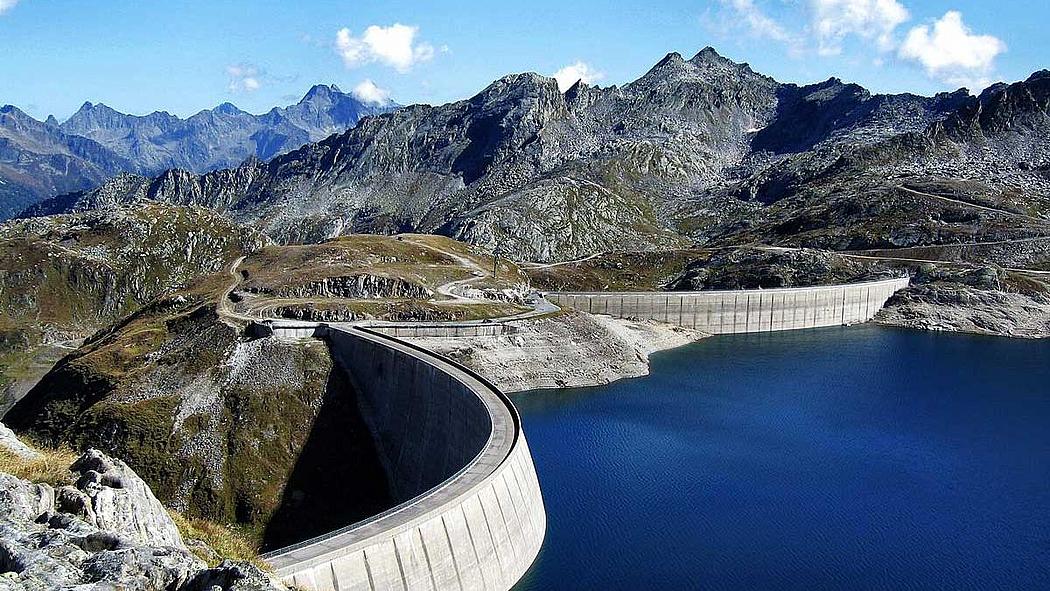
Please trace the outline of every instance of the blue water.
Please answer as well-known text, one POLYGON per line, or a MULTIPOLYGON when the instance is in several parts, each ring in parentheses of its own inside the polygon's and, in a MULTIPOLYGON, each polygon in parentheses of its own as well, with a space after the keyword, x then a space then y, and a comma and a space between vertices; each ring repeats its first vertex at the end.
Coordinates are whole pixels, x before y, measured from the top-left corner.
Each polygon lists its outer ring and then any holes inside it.
POLYGON ((623 590, 662 589, 760 590, 972 589, 1050 590, 1050 343, 905 331, 866 326, 763 335, 723 336, 654 356, 651 376, 596 388, 527 393, 516 397, 541 482, 549 521, 545 547, 518 590, 579 589, 623 590))

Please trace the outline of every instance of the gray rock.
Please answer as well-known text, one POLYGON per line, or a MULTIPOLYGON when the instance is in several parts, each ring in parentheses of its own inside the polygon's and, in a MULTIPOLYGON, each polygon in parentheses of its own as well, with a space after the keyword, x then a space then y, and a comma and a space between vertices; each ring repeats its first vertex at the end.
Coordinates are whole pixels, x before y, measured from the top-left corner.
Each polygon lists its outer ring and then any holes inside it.
POLYGON ((283 589, 284 585, 251 564, 226 560, 217 567, 200 572, 194 578, 182 591, 214 591, 218 588, 222 591, 268 591, 276 589, 283 589))
POLYGON ((224 591, 285 591, 285 587, 252 565, 228 561, 211 570, 186 548, 166 512, 138 476, 119 460, 111 459, 96 450, 91 450, 75 462, 73 470, 81 475, 77 487, 62 487, 57 491, 46 485, 33 484, 0 472, 0 590, 39 591, 57 589, 88 591, 142 590, 147 591, 191 591, 220 589, 224 591))
POLYGON ((0 515, 7 519, 33 521, 42 515, 55 509, 55 490, 47 484, 34 484, 4 473, 0 473, 0 515))
POLYGON ((7 427, 2 423, 0 423, 0 447, 24 459, 34 459, 40 456, 40 454, 25 444, 16 436, 12 430, 7 427))
POLYGON ((118 588, 139 589, 146 591, 164 591, 180 589, 200 571, 204 565, 200 561, 184 550, 173 548, 135 547, 96 553, 84 561, 82 580, 87 583, 112 585, 118 588))
POLYGON ((90 498, 95 520, 99 528, 122 536, 138 544, 157 546, 171 546, 185 550, 185 546, 177 527, 165 509, 146 484, 125 464, 119 460, 109 458, 99 451, 91 448, 70 467, 78 475, 77 488, 90 498))

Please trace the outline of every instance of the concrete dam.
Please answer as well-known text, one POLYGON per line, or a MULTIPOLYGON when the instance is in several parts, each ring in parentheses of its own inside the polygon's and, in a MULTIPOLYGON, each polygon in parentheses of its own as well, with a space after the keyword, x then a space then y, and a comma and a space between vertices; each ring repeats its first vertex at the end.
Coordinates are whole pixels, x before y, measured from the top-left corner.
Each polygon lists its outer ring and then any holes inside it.
POLYGON ((254 333, 297 338, 316 337, 327 339, 336 362, 346 371, 360 395, 363 417, 374 439, 396 505, 387 511, 337 530, 263 555, 281 578, 300 589, 315 591, 450 590, 507 591, 520 579, 538 555, 547 527, 539 483, 517 411, 506 396, 468 369, 395 338, 363 328, 284 322, 252 326, 254 333))
MULTIPOLYGON (((249 327, 256 336, 326 338, 335 361, 346 373, 358 396, 358 406, 376 448, 395 506, 370 518, 263 555, 282 578, 299 589, 315 591, 446 590, 508 591, 524 575, 540 551, 546 530, 546 517, 539 482, 516 409, 504 394, 466 367, 397 338, 425 336, 498 337, 516 329, 512 324, 479 322, 391 325, 336 325, 288 321, 269 321, 249 327)), ((909 285, 908 277, 857 284, 769 290, 671 293, 547 293, 548 301, 590 313, 671 323, 717 334, 789 330, 868 322, 895 292, 909 285)))
POLYGON ((680 292, 565 292, 544 294, 551 303, 585 312, 623 318, 658 321, 695 329, 712 334, 726 334, 781 331, 855 324, 870 321, 893 294, 909 285, 909 277, 854 284, 759 290, 680 292))

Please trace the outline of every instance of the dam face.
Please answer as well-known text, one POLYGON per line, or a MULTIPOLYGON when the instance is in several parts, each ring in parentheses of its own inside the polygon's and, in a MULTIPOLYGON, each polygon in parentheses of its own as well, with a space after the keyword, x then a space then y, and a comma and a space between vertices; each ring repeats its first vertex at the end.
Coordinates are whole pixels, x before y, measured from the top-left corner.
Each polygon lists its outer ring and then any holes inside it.
POLYGON ((870 321, 893 294, 909 285, 907 277, 880 281, 844 285, 762 290, 684 292, 567 292, 546 294, 546 298, 553 303, 593 314, 603 314, 615 317, 657 321, 691 328, 713 334, 754 333, 856 324, 870 321))
POLYGON ((379 333, 359 328, 339 328, 301 323, 283 323, 268 327, 275 335, 296 337, 319 336, 328 339, 334 359, 345 369, 357 391, 363 418, 373 437, 396 507, 340 530, 264 555, 283 579, 301 589, 320 590, 450 589, 507 591, 520 579, 538 554, 546 530, 546 518, 536 474, 517 412, 505 396, 474 373, 424 350, 379 333))

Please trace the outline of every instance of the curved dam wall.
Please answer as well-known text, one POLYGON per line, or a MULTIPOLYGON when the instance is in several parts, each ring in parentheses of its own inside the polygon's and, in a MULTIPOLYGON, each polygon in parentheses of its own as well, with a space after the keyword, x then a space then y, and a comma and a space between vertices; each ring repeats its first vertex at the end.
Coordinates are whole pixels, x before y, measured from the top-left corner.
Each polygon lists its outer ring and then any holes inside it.
POLYGON ((909 277, 844 285, 760 290, 683 292, 565 292, 544 294, 551 303, 595 314, 604 314, 619 318, 632 318, 658 321, 696 329, 712 334, 768 332, 854 324, 870 321, 893 294, 909 285, 909 277))
POLYGON ((329 341, 334 358, 347 372, 359 393, 362 413, 376 443, 397 506, 371 518, 330 533, 265 555, 280 577, 302 590, 478 590, 507 591, 519 580, 539 553, 547 525, 539 484, 517 412, 505 396, 477 375, 450 361, 389 336, 357 327, 334 327, 301 323, 274 323, 257 330, 288 337, 322 336, 329 341))

